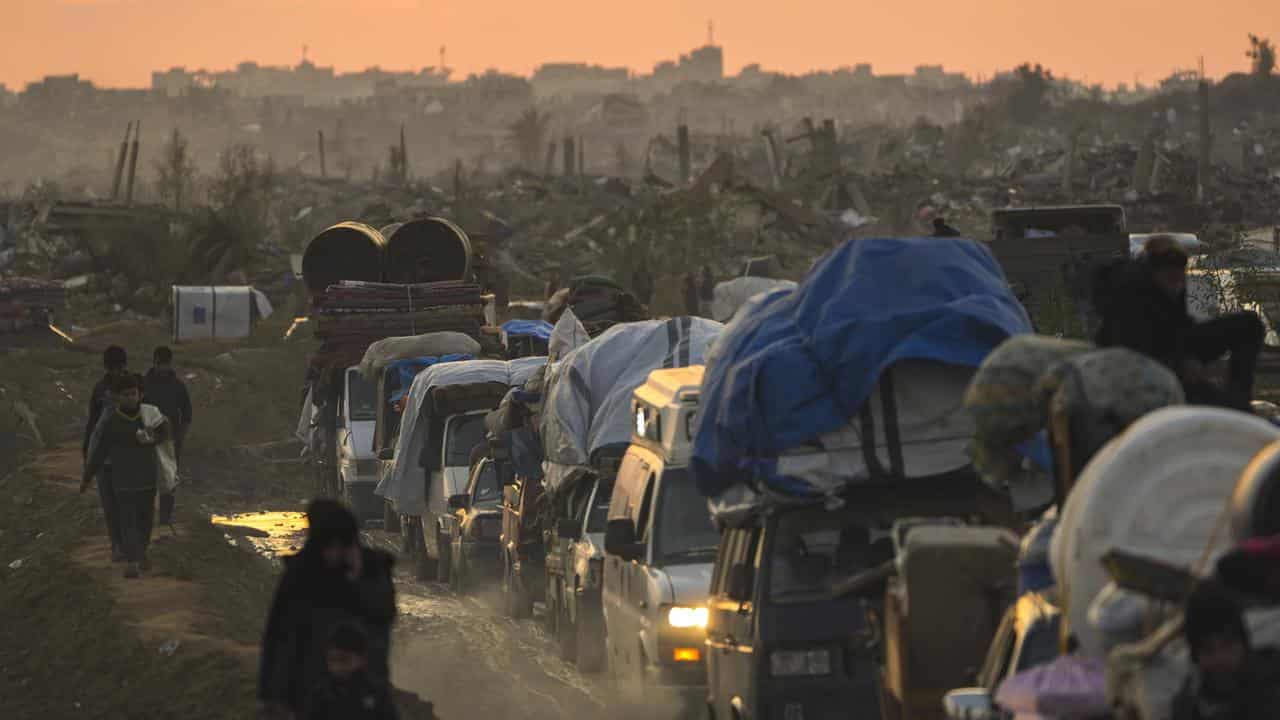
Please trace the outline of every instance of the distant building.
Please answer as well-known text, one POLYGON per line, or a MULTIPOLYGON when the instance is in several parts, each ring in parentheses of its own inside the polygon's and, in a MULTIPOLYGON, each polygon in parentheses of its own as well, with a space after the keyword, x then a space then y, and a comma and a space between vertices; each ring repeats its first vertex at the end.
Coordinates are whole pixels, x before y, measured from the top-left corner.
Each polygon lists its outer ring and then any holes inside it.
POLYGON ((655 66, 651 79, 654 83, 668 87, 686 83, 719 82, 724 79, 724 63, 723 48, 715 45, 706 45, 681 56, 677 61, 664 61, 655 66))
POLYGON ((304 60, 294 67, 263 66, 253 62, 240 63, 234 70, 211 72, 203 70, 191 71, 178 67, 152 74, 152 89, 171 97, 181 95, 193 87, 222 89, 240 97, 251 99, 274 97, 302 97, 306 105, 336 105, 345 101, 358 100, 372 97, 380 92, 379 86, 388 82, 403 87, 439 87, 448 83, 449 71, 429 67, 416 72, 390 72, 375 67, 352 73, 337 73, 333 67, 320 66, 304 60))
POLYGON ((546 97, 584 95, 599 95, 622 91, 626 86, 630 78, 630 73, 626 67, 614 68, 582 63, 550 63, 539 66, 530 78, 535 94, 540 97, 546 97))
POLYGON ((968 80, 962 73, 947 73, 941 65, 922 65, 916 67, 913 75, 905 77, 907 86, 935 90, 950 90, 962 88, 970 85, 968 80))
POLYGON ((91 82, 80 79, 78 74, 47 76, 42 80, 30 83, 21 94, 21 102, 30 107, 42 110, 73 110, 78 106, 87 104, 93 101, 96 90, 91 82))

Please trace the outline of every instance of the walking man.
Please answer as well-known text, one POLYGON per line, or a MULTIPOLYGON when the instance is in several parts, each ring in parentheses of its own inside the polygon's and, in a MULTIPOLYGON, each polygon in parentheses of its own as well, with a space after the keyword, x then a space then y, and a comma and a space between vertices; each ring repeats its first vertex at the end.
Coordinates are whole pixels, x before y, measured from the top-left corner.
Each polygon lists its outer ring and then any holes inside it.
POLYGON ((128 564, 124 573, 126 578, 136 578, 149 567, 146 556, 152 530, 158 475, 156 446, 168 431, 166 422, 153 429, 148 428, 142 417, 142 380, 138 375, 126 374, 116 380, 113 392, 117 405, 104 419, 86 463, 80 491, 86 491, 96 473, 110 460, 112 468, 111 486, 123 553, 128 564))
MULTIPOLYGON (((107 348, 103 355, 104 375, 95 386, 91 394, 88 415, 82 442, 82 458, 87 465, 93 441, 97 436, 98 425, 103 416, 113 411, 115 403, 112 390, 115 383, 127 374, 127 352, 121 347, 113 345, 107 348)), ((111 546, 111 557, 113 562, 120 562, 124 560, 119 524, 116 516, 112 482, 112 467, 109 458, 96 473, 100 500, 111 546)))
MULTIPOLYGON (((180 469, 184 442, 192 420, 192 406, 188 390, 173 368, 173 352, 168 346, 156 347, 153 356, 153 366, 146 375, 144 392, 145 402, 158 408, 164 416, 172 433, 175 457, 180 469)), ((173 493, 160 492, 158 523, 172 526, 172 517, 175 501, 173 493)))

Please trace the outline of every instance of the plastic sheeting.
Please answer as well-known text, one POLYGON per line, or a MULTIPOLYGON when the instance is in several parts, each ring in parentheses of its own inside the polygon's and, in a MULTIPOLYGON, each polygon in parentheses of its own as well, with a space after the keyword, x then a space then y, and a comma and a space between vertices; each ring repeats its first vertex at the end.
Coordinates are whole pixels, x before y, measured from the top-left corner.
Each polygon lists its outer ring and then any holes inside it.
POLYGON ((529 357, 510 361, 480 360, 435 364, 416 376, 410 390, 399 433, 393 468, 381 478, 375 493, 390 501, 398 513, 405 515, 420 515, 426 508, 426 485, 420 460, 432 420, 423 406, 429 401, 429 390, 438 387, 497 382, 510 386, 520 385, 539 367, 546 363, 546 357, 529 357))
POLYGON ((719 283, 714 287, 711 308, 712 318, 719 322, 727 322, 734 317, 735 313, 756 295, 775 290, 793 290, 796 286, 795 281, 746 276, 719 283))
POLYGON ((465 361, 475 359, 474 355, 464 354, 456 354, 437 357, 430 356, 398 360, 388 365, 386 369, 392 369, 396 371, 400 379, 399 388, 388 397, 388 401, 393 404, 397 402, 409 393, 414 378, 427 368, 440 363, 465 361))
POLYGON ((644 383, 651 371, 659 368, 682 367, 703 363, 710 347, 723 330, 724 325, 704 318, 679 317, 668 320, 651 320, 614 326, 599 337, 575 350, 555 367, 548 367, 548 376, 554 376, 545 395, 545 410, 542 415, 541 434, 545 456, 545 484, 553 489, 575 469, 588 465, 593 452, 607 446, 629 443, 633 427, 631 405, 633 391, 644 383))
POLYGON ((754 310, 725 335, 705 376, 695 438, 693 468, 701 493, 712 498, 745 478, 763 479, 766 485, 781 484, 776 458, 848 424, 871 394, 885 368, 901 360, 927 360, 969 368, 977 367, 992 349, 1012 335, 1031 332, 1030 319, 1010 291, 1002 270, 988 249, 972 240, 907 239, 864 239, 845 243, 819 262, 794 292, 773 292, 752 302, 754 310))
POLYGON ((393 337, 379 340, 369 345, 358 367, 360 373, 366 380, 376 381, 383 369, 395 361, 416 358, 450 355, 463 355, 476 356, 480 354, 482 348, 474 338, 462 333, 445 331, 412 336, 393 337))
POLYGON ((543 340, 549 341, 554 327, 550 323, 540 320, 510 320, 500 327, 505 336, 531 336, 543 340))
POLYGON ((555 325, 549 339, 549 362, 556 363, 573 350, 589 342, 590 337, 585 328, 570 308, 566 308, 555 325))

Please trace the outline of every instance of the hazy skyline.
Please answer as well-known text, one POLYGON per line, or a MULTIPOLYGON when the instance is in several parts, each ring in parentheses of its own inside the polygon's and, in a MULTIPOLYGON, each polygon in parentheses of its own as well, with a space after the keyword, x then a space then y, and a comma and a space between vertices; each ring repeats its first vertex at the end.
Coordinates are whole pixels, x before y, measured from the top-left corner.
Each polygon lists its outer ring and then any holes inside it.
POLYGON ((432 0, 0 0, 0 8, 14 8, 0 27, 0 47, 6 48, 0 67, 0 82, 17 91, 46 75, 76 72, 102 86, 147 87, 151 72, 175 66, 221 70, 247 60, 272 65, 296 65, 307 45, 311 61, 347 72, 373 66, 399 71, 438 64, 442 44, 456 79, 490 68, 527 75, 544 62, 586 62, 649 72, 654 64, 706 43, 708 21, 714 21, 716 43, 724 47, 727 73, 752 63, 789 74, 870 62, 878 74, 909 72, 919 64, 938 64, 976 78, 1027 61, 1042 63, 1057 74, 1104 84, 1155 82, 1177 69, 1193 69, 1202 55, 1211 77, 1248 69, 1248 33, 1280 39, 1280 3, 1240 0, 1195 5, 1184 0, 1081 0, 1056 3, 1021 0, 919 0, 909 5, 828 0, 665 0, 566 0, 471 2, 432 0))

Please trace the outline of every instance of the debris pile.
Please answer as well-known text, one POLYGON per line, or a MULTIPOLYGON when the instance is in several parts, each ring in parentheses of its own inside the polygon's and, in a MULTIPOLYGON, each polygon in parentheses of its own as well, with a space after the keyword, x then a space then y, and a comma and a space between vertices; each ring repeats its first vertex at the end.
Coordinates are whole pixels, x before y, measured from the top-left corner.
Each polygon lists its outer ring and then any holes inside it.
POLYGON ((22 277, 0 278, 0 333, 20 332, 34 325, 48 323, 54 311, 65 306, 65 288, 61 282, 22 277))

